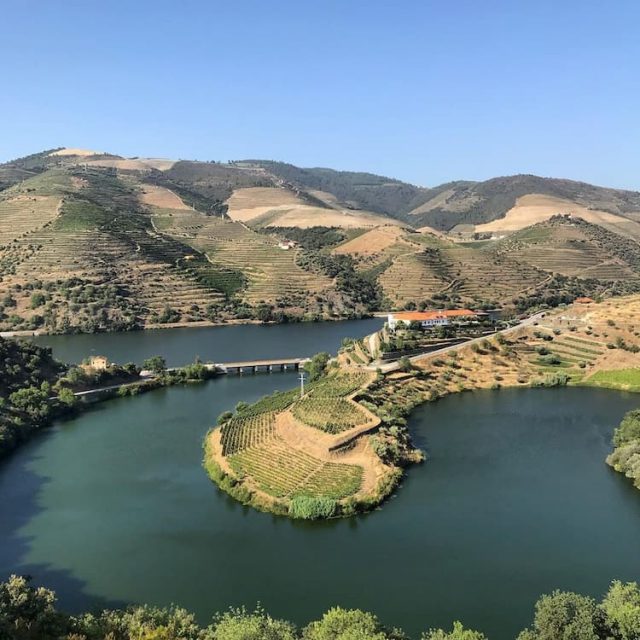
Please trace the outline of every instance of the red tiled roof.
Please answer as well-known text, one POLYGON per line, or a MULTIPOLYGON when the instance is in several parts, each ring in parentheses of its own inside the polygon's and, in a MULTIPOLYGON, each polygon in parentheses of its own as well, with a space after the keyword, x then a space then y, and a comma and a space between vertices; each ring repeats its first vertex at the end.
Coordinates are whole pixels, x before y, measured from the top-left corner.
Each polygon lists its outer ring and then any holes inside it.
POLYGON ((465 317, 476 316, 480 314, 468 309, 457 309, 455 310, 444 310, 421 312, 401 312, 390 314, 397 320, 402 320, 411 322, 415 321, 419 322, 422 321, 439 319, 457 317, 465 317))

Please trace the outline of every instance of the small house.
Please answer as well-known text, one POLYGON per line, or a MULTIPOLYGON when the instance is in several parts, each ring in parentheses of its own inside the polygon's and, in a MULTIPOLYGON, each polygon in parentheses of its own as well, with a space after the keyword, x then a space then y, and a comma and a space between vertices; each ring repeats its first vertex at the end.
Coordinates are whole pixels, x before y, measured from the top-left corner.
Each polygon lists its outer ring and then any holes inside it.
POLYGON ((98 355, 90 357, 88 362, 80 366, 86 371, 88 370, 97 371, 103 371, 107 369, 110 365, 108 358, 105 356, 98 355))

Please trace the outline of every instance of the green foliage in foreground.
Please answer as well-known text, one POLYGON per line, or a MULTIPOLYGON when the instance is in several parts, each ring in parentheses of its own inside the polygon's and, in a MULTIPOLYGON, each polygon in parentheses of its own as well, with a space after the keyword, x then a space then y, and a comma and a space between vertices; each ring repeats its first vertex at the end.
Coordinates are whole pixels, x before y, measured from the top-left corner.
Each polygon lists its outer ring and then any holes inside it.
POLYGON ((607 458, 607 463, 617 471, 622 473, 633 481, 635 486, 640 489, 640 408, 629 412, 625 415, 621 423, 614 433, 613 442, 615 449, 607 458))
MULTIPOLYGON (((209 626, 201 627, 190 612, 177 607, 161 608, 146 606, 133 606, 123 610, 111 610, 75 616, 64 614, 57 609, 55 594, 48 589, 32 587, 24 577, 11 576, 8 581, 0 584, 0 639, 9 640, 407 640, 407 636, 399 629, 385 627, 375 615, 364 611, 332 608, 319 619, 300 629, 290 622, 273 618, 258 606, 253 612, 240 607, 215 615, 209 626)), ((625 583, 614 581, 600 604, 592 598, 569 592, 556 591, 538 599, 531 627, 520 633, 517 640, 637 640, 640 636, 640 590, 637 583, 625 583)), ((422 634, 421 640, 487 640, 482 633, 465 628, 460 622, 454 622, 451 631, 432 629, 422 634)))

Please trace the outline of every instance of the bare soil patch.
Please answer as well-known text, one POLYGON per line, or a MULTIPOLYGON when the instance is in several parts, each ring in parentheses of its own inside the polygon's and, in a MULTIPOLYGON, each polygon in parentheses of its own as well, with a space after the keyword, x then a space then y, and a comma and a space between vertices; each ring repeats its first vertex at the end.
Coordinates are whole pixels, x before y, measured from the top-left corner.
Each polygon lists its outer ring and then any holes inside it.
POLYGON ((602 211, 592 210, 568 200, 541 194, 529 194, 517 199, 515 206, 506 213, 505 217, 475 227, 476 232, 512 232, 546 220, 557 214, 570 214, 583 219, 588 222, 600 225, 606 228, 631 237, 640 238, 640 224, 617 215, 602 211))
POLYGON ((103 159, 90 160, 86 164, 99 167, 114 168, 122 170, 147 171, 153 168, 164 171, 170 169, 176 161, 163 159, 108 159, 103 159))
POLYGON ((90 156, 101 155, 103 152, 84 149, 78 148, 64 148, 57 151, 51 153, 49 156, 74 156, 85 157, 90 156))
POLYGON ((144 185, 142 193, 140 198, 143 203, 152 206, 165 209, 186 210, 192 210, 192 208, 186 205, 180 197, 168 189, 163 187, 152 185, 144 185))
POLYGON ((227 201, 228 214, 231 219, 247 223, 259 223, 269 227, 295 227, 306 228, 316 226, 329 226, 347 228, 369 227, 385 224, 401 224, 368 211, 353 210, 344 208, 324 208, 310 205, 288 189, 273 187, 251 187, 236 190, 227 201))
POLYGON ((337 254, 350 254, 357 253, 364 256, 377 254, 391 246, 399 242, 406 243, 408 248, 412 247, 404 238, 405 232, 400 226, 384 225, 375 228, 341 245, 333 251, 337 254))

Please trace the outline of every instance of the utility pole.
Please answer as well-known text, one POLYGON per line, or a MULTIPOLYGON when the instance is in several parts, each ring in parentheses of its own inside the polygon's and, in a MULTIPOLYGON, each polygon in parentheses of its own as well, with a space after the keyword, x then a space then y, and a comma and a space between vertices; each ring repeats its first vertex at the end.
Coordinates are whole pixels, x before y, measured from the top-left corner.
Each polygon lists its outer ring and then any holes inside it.
POLYGON ((303 398, 304 396, 304 388, 305 376, 304 372, 300 372, 299 378, 300 382, 300 397, 303 398))

